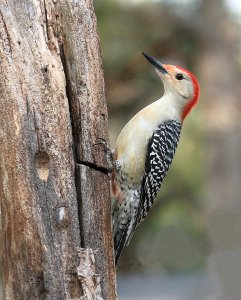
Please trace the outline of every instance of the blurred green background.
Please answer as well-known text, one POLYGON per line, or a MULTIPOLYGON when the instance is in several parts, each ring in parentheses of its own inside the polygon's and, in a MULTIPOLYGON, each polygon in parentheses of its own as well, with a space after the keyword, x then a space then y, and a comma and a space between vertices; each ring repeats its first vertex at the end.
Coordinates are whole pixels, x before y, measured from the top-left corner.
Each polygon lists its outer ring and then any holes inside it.
POLYGON ((241 299, 240 283, 241 267, 241 123, 241 55, 240 24, 241 1, 233 0, 175 0, 99 0, 94 2, 97 16, 103 59, 109 115, 109 124, 111 143, 113 147, 119 133, 128 120, 143 107, 162 96, 163 88, 153 68, 140 53, 143 51, 154 56, 164 63, 180 65, 192 71, 199 80, 201 88, 200 102, 184 123, 181 139, 175 158, 159 194, 157 202, 146 219, 138 229, 129 247, 123 252, 118 270, 118 274, 142 274, 146 273, 159 274, 193 274, 193 272, 210 272, 217 277, 220 284, 221 299, 241 299), (236 274, 232 280, 229 274, 236 274))

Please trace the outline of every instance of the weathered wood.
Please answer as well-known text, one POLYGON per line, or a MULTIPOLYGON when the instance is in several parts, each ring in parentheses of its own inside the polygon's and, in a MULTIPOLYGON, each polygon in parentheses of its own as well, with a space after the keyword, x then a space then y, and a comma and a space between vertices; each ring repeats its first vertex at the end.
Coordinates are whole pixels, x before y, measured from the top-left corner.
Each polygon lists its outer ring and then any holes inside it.
POLYGON ((91 1, 82 1, 80 6, 76 6, 73 1, 72 5, 61 5, 61 11, 65 18, 62 18, 63 42, 62 55, 67 78, 67 92, 69 96, 76 160, 78 164, 76 170, 78 178, 77 183, 77 190, 81 208, 80 213, 81 227, 82 247, 89 247, 95 252, 96 267, 98 274, 101 274, 101 285, 104 299, 115 299, 115 270, 112 251, 113 247, 113 240, 110 225, 111 221, 110 214, 110 202, 107 203, 106 194, 109 189, 108 177, 105 173, 107 172, 108 166, 102 147, 96 144, 99 142, 98 138, 105 138, 108 142, 108 132, 107 123, 108 117, 105 99, 104 82, 101 60, 96 22, 93 6, 91 1), (77 64, 73 57, 77 58, 79 63, 77 64))
POLYGON ((93 299, 92 295, 95 295, 96 300, 103 300, 102 296, 101 295, 100 278, 97 273, 96 275, 95 260, 93 251, 89 248, 85 248, 87 249, 80 249, 79 254, 80 260, 80 264, 78 268, 78 275, 80 282, 81 280, 83 291, 83 298, 86 299, 93 299))
POLYGON ((81 265, 78 255, 79 247, 90 247, 95 255, 97 276, 100 278, 102 299, 115 299, 115 280, 108 196, 109 185, 106 173, 107 164, 101 146, 94 146, 99 137, 107 139, 107 112, 105 103, 104 86, 95 16, 91 0, 67 1, 42 0, 38 1, 14 0, 0 3, 0 137, 0 197, 2 221, 3 247, 3 262, 5 299, 79 299, 83 294, 81 282, 78 277, 77 268, 81 265))
POLYGON ((112 268, 113 253, 109 253, 114 248, 109 246, 112 241, 112 235, 109 229, 110 220, 109 207, 102 204, 106 201, 105 194, 105 190, 108 189, 108 183, 105 177, 107 176, 100 172, 83 165, 78 165, 77 171, 80 179, 79 193, 81 202, 81 211, 80 211, 82 223, 82 240, 84 247, 88 246, 94 250, 97 269, 101 275, 104 282, 108 282, 108 285, 102 285, 103 294, 109 295, 106 299, 111 299, 116 296, 113 294, 108 294, 107 288, 112 287, 112 291, 115 291, 115 271, 114 273, 115 268, 112 268), (102 263, 105 261, 106 265, 102 263))
POLYGON ((96 20, 91 0, 86 1, 80 1, 80 5, 76 5, 75 1, 68 5, 66 3, 61 6, 61 14, 66 17, 62 17, 61 23, 63 35, 63 46, 62 50, 64 59, 64 66, 66 70, 67 78, 67 91, 69 96, 74 138, 76 147, 76 157, 79 162, 83 163, 95 168, 99 167, 104 169, 107 167, 104 153, 102 147, 96 146, 97 138, 102 138, 107 139, 108 135, 107 119, 108 118, 105 99, 104 82, 99 45, 98 35, 96 29, 96 20))

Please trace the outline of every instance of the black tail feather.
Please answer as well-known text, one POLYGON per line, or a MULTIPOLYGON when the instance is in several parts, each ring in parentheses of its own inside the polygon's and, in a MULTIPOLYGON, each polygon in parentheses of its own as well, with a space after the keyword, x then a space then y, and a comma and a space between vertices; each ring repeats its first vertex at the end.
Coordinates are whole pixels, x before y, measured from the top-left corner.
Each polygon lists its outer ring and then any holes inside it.
POLYGON ((115 264, 116 266, 118 262, 123 249, 126 245, 128 241, 128 237, 127 234, 129 225, 129 221, 121 232, 117 232, 115 235, 114 240, 115 260, 115 264))

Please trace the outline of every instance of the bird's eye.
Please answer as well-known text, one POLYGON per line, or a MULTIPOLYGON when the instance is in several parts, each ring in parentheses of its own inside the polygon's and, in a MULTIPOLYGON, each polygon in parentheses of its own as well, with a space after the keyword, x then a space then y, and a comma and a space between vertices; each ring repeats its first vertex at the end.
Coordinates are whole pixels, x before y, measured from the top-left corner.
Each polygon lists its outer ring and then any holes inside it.
POLYGON ((183 74, 179 73, 178 74, 177 73, 175 77, 178 81, 179 80, 185 79, 184 78, 183 74))

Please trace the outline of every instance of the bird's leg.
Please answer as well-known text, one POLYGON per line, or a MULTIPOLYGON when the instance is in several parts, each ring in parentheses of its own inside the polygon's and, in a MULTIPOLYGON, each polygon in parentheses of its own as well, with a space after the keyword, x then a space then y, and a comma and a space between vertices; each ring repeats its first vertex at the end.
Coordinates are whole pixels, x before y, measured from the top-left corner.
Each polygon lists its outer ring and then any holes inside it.
POLYGON ((102 145, 104 148, 105 154, 106 152, 106 157, 110 172, 112 172, 113 168, 114 170, 115 168, 114 151, 112 150, 105 140, 106 139, 100 138, 98 138, 98 142, 94 145, 102 145))

